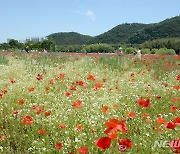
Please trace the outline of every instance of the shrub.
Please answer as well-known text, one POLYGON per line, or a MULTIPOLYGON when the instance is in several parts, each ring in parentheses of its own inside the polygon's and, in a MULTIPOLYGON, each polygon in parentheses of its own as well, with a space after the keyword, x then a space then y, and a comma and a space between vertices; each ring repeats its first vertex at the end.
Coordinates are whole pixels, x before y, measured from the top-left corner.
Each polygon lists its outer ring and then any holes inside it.
POLYGON ((88 52, 92 53, 93 52, 97 53, 98 52, 103 53, 103 52, 107 53, 110 52, 114 52, 114 48, 110 45, 106 44, 93 44, 85 46, 82 50, 86 50, 88 52))
POLYGON ((82 53, 87 53, 86 49, 84 48, 79 51, 82 53))
POLYGON ((134 48, 130 47, 128 48, 126 48, 125 51, 126 54, 131 54, 136 50, 134 48))
POLYGON ((152 49, 150 52, 151 54, 155 54, 156 53, 158 49, 154 48, 156 49, 152 49))
POLYGON ((144 49, 142 49, 141 52, 143 54, 151 54, 151 53, 150 49, 146 48, 144 49))
POLYGON ((173 49, 161 48, 158 50, 157 49, 155 53, 158 54, 166 54, 171 55, 176 54, 174 50, 173 49))
POLYGON ((166 52, 166 54, 171 55, 177 54, 176 53, 174 49, 167 49, 166 52))

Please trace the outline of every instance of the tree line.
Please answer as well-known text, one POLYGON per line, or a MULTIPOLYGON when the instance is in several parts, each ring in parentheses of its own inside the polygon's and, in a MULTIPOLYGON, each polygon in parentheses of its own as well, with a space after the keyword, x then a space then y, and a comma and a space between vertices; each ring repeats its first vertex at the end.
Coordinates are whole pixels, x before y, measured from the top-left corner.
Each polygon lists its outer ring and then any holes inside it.
POLYGON ((158 39, 150 41, 147 41, 141 44, 112 44, 100 43, 85 45, 56 45, 56 43, 52 40, 45 40, 41 42, 31 42, 31 41, 27 43, 20 43, 16 40, 13 39, 8 42, 10 43, 4 43, 0 44, 0 49, 9 51, 12 50, 19 50, 23 51, 27 45, 30 49, 32 51, 38 51, 38 52, 45 48, 50 52, 72 52, 91 53, 111 53, 119 51, 119 47, 123 47, 124 49, 124 53, 130 54, 137 50, 139 48, 141 48, 143 54, 176 54, 180 54, 180 38, 164 38, 162 39, 158 39))
POLYGON ((45 40, 41 42, 39 42, 41 41, 37 42, 30 41, 26 43, 21 43, 14 39, 11 39, 8 43, 4 43, 0 44, 0 49, 3 50, 23 50, 28 46, 30 50, 34 51, 38 51, 43 49, 45 48, 50 51, 55 51, 56 45, 56 43, 52 40, 45 40))

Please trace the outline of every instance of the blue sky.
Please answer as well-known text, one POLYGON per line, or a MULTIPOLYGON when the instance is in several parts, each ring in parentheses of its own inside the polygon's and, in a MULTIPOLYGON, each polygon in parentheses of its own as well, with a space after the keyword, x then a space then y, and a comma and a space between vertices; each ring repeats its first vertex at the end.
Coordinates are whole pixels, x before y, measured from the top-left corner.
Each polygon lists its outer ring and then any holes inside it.
POLYGON ((180 15, 180 0, 0 0, 0 43, 6 42, 7 38, 13 38, 18 40, 22 40, 28 38, 26 37, 46 36, 52 33, 63 32, 78 32, 82 34, 94 36, 103 33, 120 24, 125 23, 131 23, 135 22, 142 23, 152 23, 159 22, 165 19, 180 15))

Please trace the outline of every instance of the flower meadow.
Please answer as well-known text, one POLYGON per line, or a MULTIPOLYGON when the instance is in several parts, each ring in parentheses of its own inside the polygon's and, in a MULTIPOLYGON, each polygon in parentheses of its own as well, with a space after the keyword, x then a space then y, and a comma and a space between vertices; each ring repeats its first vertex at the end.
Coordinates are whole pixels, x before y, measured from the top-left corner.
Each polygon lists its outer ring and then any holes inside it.
POLYGON ((135 59, 135 57, 126 55, 119 57, 112 55, 83 55, 78 54, 70 55, 55 53, 45 55, 34 53, 29 54, 12 52, 0 52, 0 146, 0 153, 16 153, 20 154, 33 153, 45 153, 49 154, 53 153, 68 154, 109 154, 126 153, 133 154, 137 153, 142 154, 159 154, 180 153, 180 146, 174 145, 174 141, 179 142, 180 138, 180 56, 167 56, 149 55, 143 56, 141 60, 135 59), (167 146, 154 146, 154 142, 167 141, 167 146))

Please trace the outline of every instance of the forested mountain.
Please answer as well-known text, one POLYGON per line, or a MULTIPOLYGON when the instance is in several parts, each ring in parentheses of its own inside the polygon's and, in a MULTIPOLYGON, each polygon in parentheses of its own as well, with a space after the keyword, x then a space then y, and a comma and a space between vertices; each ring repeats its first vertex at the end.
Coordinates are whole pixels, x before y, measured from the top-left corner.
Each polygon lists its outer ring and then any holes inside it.
POLYGON ((167 19, 159 23, 154 24, 150 24, 152 25, 140 31, 135 33, 128 41, 129 43, 136 44, 143 43, 144 41, 158 39, 163 38, 167 38, 180 37, 180 16, 175 17, 170 19, 167 19))
POLYGON ((54 40, 57 44, 58 45, 82 45, 87 44, 91 41, 93 37, 92 36, 84 35, 74 32, 62 32, 58 33, 55 33, 48 36, 48 38, 54 40))
POLYGON ((177 17, 170 18, 158 23, 150 24, 131 23, 131 24, 127 23, 119 25, 104 33, 94 37, 73 32, 55 33, 48 36, 48 38, 52 39, 53 40, 59 45, 79 45, 95 43, 99 43, 118 44, 140 44, 146 41, 151 40, 163 38, 180 37, 180 16, 175 16, 177 17))
POLYGON ((126 23, 124 24, 119 25, 104 33, 100 35, 96 36, 95 36, 93 41, 96 43, 98 42, 101 43, 107 43, 111 44, 124 43, 129 43, 128 40, 131 37, 137 32, 141 31, 145 28, 147 28, 151 26, 148 24, 144 24, 134 23, 130 24, 126 23))

